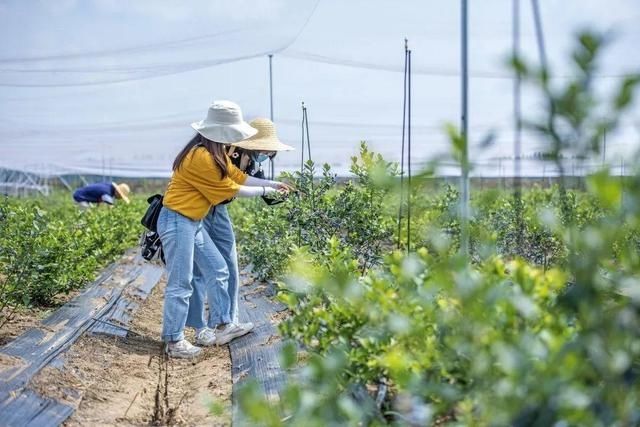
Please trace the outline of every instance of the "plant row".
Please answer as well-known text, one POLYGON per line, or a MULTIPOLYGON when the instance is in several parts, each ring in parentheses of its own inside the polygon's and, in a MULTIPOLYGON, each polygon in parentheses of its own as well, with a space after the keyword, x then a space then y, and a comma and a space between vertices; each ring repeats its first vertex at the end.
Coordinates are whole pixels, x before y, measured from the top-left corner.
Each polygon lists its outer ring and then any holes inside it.
POLYGON ((134 198, 130 205, 120 204, 113 208, 102 207, 84 210, 79 210, 70 199, 61 195, 47 198, 26 199, 6 198, 0 199, 0 292, 1 310, 6 317, 11 308, 21 306, 47 306, 55 303, 58 297, 83 286, 95 277, 97 271, 123 254, 125 250, 134 246, 141 230, 139 220, 145 207, 144 201, 134 198))

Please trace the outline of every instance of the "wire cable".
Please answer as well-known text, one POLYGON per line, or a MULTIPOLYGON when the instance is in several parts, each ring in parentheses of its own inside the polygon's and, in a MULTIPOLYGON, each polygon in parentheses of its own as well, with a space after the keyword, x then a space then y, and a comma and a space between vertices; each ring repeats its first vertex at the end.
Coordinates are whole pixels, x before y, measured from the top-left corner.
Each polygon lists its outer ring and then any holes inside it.
MULTIPOLYGON (((191 62, 180 64, 167 63, 145 68, 124 68, 111 70, 122 73, 146 71, 148 75, 138 76, 129 76, 98 81, 55 83, 24 83, 0 82, 0 87, 65 87, 96 86, 151 79, 209 68, 215 66, 259 57, 280 52, 292 45, 300 36, 310 21, 316 10, 320 0, 317 0, 301 27, 293 37, 281 46, 274 49, 265 50, 251 54, 216 60, 191 62)), ((90 52, 83 54, 76 54, 89 56, 96 55, 101 56, 116 52, 136 53, 141 49, 159 49, 163 44, 155 44, 146 46, 99 52, 90 52)), ((10 63, 20 61, 37 61, 55 59, 56 56, 41 57, 6 58, 0 62, 10 63)), ((181 43, 192 42, 197 39, 204 39, 226 33, 220 33, 211 35, 163 43, 167 45, 180 45, 181 43)), ((58 59, 82 57, 71 54, 57 56, 58 59)), ((66 72, 94 72, 86 70, 65 68, 66 72)), ((31 72, 51 72, 56 70, 31 70, 31 72)), ((11 69, 0 71, 1 72, 11 72, 11 69)))
MULTIPOLYGON (((302 61, 306 61, 353 68, 390 72, 403 72, 403 69, 394 65, 340 58, 295 50, 288 49, 280 53, 280 55, 288 58, 302 61)), ((454 78, 460 78, 460 72, 456 70, 443 68, 429 67, 422 66, 412 70, 413 74, 433 77, 454 78)), ((469 78, 476 79, 494 79, 511 80, 515 77, 510 74, 497 72, 485 71, 468 72, 469 78)), ((593 76, 597 78, 616 79, 625 78, 631 75, 630 73, 622 73, 618 74, 601 74, 593 76)), ((569 79, 575 76, 567 74, 558 74, 553 78, 560 78, 569 79)))

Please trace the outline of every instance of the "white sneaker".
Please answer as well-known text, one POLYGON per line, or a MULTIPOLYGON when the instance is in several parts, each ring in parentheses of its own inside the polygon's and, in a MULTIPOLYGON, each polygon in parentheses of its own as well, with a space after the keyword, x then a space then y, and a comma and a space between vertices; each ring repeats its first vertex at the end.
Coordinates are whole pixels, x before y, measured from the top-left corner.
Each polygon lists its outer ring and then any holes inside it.
POLYGON ((200 354, 202 350, 200 347, 194 346, 189 342, 184 339, 179 341, 174 342, 170 342, 166 344, 165 352, 171 357, 178 358, 192 358, 196 357, 200 354))
POLYGON ((200 346, 209 346, 213 345, 216 341, 216 330, 206 327, 203 328, 196 331, 195 340, 196 344, 200 346))
POLYGON ((244 323, 234 323, 226 324, 216 330, 216 345, 224 345, 228 343, 232 340, 236 338, 244 335, 250 332, 254 328, 254 324, 250 322, 244 323))

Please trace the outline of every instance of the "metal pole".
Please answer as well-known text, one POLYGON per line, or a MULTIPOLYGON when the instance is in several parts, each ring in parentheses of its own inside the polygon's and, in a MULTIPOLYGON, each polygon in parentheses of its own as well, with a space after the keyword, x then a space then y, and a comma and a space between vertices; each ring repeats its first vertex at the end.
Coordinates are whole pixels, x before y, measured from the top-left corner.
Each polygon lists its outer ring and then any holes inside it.
POLYGON ((306 133, 307 147, 308 159, 312 161, 310 143, 309 130, 309 126, 307 109, 305 106, 303 109, 303 115, 304 125, 306 133))
MULTIPOLYGON (((521 77, 519 72, 517 72, 514 81, 514 93, 513 102, 515 127, 514 132, 514 153, 515 157, 514 168, 514 176, 519 179, 521 170, 521 163, 520 159, 521 155, 521 133, 522 129, 521 110, 521 77)), ((513 44, 512 51, 514 58, 518 58, 520 54, 520 13, 519 0, 513 0, 513 44)), ((519 184, 519 180, 515 181, 519 184)), ((518 191, 520 189, 516 187, 518 191)))
POLYGON ((412 175, 411 168, 411 51, 409 48, 408 53, 408 70, 407 77, 408 75, 407 98, 407 168, 408 172, 407 199, 407 252, 409 252, 411 247, 411 194, 412 190, 411 179, 412 175))
POLYGON ((460 249, 463 255, 469 255, 469 236, 468 223, 469 201, 469 181, 468 158, 468 64, 468 0, 461 0, 461 66, 462 70, 461 77, 461 127, 463 142, 461 185, 461 235, 460 249))
POLYGON ((603 169, 606 163, 606 145, 607 141, 606 134, 606 130, 604 130, 603 135, 603 142, 602 161, 602 165, 603 169))
MULTIPOLYGON (((273 54, 269 54, 269 83, 270 105, 270 119, 273 123, 274 118, 273 109, 273 81, 272 62, 273 54)), ((270 179, 274 179, 275 164, 274 160, 271 156, 269 161, 270 169, 270 179)))
POLYGON ((621 158, 620 169, 620 173, 621 193, 621 210, 624 206, 624 158, 621 158))
MULTIPOLYGON (((522 218, 521 187, 521 135, 522 131, 521 118, 521 78, 520 74, 516 69, 513 89, 514 133, 514 196, 517 233, 517 241, 518 251, 522 248, 523 223, 522 218)), ((512 27, 513 32, 512 37, 512 54, 514 58, 519 58, 520 54, 520 0, 513 0, 512 5, 513 6, 512 27)))
POLYGON ((301 139, 301 174, 303 173, 304 169, 304 154, 305 132, 305 109, 304 102, 302 102, 302 110, 301 139))
POLYGON ((404 196, 404 162, 405 156, 406 114, 407 110, 406 106, 407 96, 407 78, 408 56, 408 41, 405 37, 405 47, 404 45, 405 53, 404 73, 403 88, 403 106, 402 127, 401 150, 401 160, 400 183, 400 197, 397 226, 398 228, 398 235, 397 248, 400 249, 402 237, 401 236, 401 230, 404 196))
POLYGON ((534 18, 534 23, 536 30, 537 45, 538 47, 541 65, 544 70, 548 72, 549 68, 548 67, 546 51, 544 39, 544 34, 540 15, 539 6, 537 0, 531 0, 532 7, 534 18))
POLYGON ((270 120, 272 121, 274 120, 273 107, 273 79, 272 62, 273 54, 269 54, 269 79, 270 101, 270 120))

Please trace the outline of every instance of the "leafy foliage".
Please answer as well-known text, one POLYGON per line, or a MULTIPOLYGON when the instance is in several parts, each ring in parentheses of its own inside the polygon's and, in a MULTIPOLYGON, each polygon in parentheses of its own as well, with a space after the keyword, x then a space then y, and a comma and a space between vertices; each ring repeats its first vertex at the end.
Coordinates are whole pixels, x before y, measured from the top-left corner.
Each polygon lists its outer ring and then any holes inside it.
POLYGON ((321 261, 329 249, 328 241, 333 236, 343 245, 351 249, 359 264, 359 268, 363 271, 380 262, 382 251, 391 244, 394 220, 388 213, 387 199, 390 190, 375 184, 379 176, 395 174, 394 165, 384 161, 381 156, 370 152, 363 142, 359 156, 352 159, 351 170, 358 179, 337 185, 335 176, 328 165, 324 165, 320 177, 316 178, 316 166, 312 161, 308 161, 301 172, 286 174, 284 178, 293 183, 298 191, 285 203, 274 206, 266 206, 259 201, 243 200, 230 205, 239 239, 238 244, 243 260, 253 266, 253 272, 261 279, 272 278, 283 272, 289 261, 289 257, 296 248, 305 247, 321 261))
MULTIPOLYGON (((326 241, 300 241, 278 295, 293 313, 281 326, 282 333, 294 342, 283 352, 283 365, 293 373, 278 402, 268 403, 249 385, 239 398, 247 421, 254 425, 427 425, 431 424, 544 426, 551 425, 640 425, 640 283, 640 175, 637 170, 625 183, 604 169, 588 177, 585 191, 569 191, 561 174, 557 188, 525 190, 520 207, 510 195, 494 191, 475 193, 470 221, 471 256, 458 253, 460 231, 457 191, 453 188, 414 199, 417 207, 411 228, 422 247, 411 253, 391 252, 383 261, 363 270, 359 241, 344 239, 347 224, 335 229, 328 226, 318 236, 326 241), (308 356, 299 361, 300 349, 308 356)), ((549 78, 549 70, 539 70, 517 57, 513 68, 543 93, 548 106, 541 118, 527 123, 548 141, 549 155, 563 172, 562 160, 568 152, 583 158, 598 152, 603 132, 613 130, 625 108, 631 104, 638 77, 626 77, 610 101, 602 102, 594 93, 592 79, 604 38, 587 32, 579 37, 573 59, 577 78, 555 86, 549 78)), ((393 168, 387 168, 388 179, 364 179, 324 193, 326 198, 347 190, 353 206, 361 206, 372 191, 357 187, 373 185, 383 194, 378 203, 393 193, 393 168)), ((381 224, 393 223, 387 210, 372 204, 381 224)), ((370 236, 381 239, 380 247, 389 248, 389 234, 376 234, 373 226, 370 236)), ((357 211, 344 209, 342 215, 354 215, 358 224, 357 211)), ((462 142, 453 138, 454 157, 462 142)))
POLYGON ((34 199, 15 199, 5 198, 0 201, 0 298, 2 309, 16 306, 51 305, 57 296, 81 287, 94 277, 96 271, 119 256, 127 249, 134 246, 141 229, 139 220, 145 208, 145 200, 135 198, 130 205, 120 204, 112 209, 100 208, 81 211, 70 201, 62 198, 34 199))

